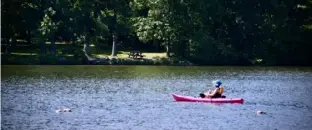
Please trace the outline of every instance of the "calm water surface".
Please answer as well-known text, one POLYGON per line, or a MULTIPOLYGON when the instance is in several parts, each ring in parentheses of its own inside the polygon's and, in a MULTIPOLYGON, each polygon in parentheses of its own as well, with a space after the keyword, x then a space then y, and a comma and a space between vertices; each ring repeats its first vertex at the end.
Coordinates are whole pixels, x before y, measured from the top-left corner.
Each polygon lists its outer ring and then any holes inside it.
POLYGON ((312 130, 312 68, 294 67, 177 67, 155 66, 1 66, 1 130, 27 130, 32 129, 65 130, 144 130, 156 129, 161 130, 208 130, 230 129, 291 130, 295 129, 306 130, 312 130), (191 96, 195 96, 207 89, 212 89, 210 81, 215 79, 221 79, 225 86, 225 96, 230 97, 237 97, 246 99, 244 104, 224 104, 194 103, 174 102, 172 97, 173 93, 191 96), (73 112, 56 113, 56 109, 70 108, 73 112), (268 113, 263 115, 257 115, 256 110, 262 110, 268 113))

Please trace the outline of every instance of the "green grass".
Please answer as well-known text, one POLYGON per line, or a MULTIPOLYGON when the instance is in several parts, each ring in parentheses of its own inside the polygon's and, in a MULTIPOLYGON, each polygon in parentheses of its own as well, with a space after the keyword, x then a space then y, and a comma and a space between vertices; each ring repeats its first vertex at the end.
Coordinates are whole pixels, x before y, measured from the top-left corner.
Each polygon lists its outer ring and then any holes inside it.
MULTIPOLYGON (((161 53, 142 52, 142 55, 144 55, 144 59, 152 59, 163 58, 167 58, 165 52, 161 53)), ((35 56, 39 55, 38 53, 34 53, 20 52, 12 52, 11 55, 22 56, 35 56)), ((118 55, 115 57, 113 58, 124 58, 124 59, 128 58, 128 54, 131 52, 127 51, 119 51, 118 55)), ((107 53, 95 53, 97 54, 91 53, 94 55, 100 58, 103 57, 103 58, 106 57, 112 58, 114 57, 107 53)), ((64 56, 74 56, 71 54, 61 54, 64 56)), ((2 52, 1 54, 3 54, 2 52)))
MULTIPOLYGON (((166 56, 166 52, 152 52, 141 50, 139 50, 143 53, 141 54, 144 55, 143 60, 139 59, 128 58, 128 54, 133 50, 129 49, 125 49, 119 50, 117 52, 117 56, 113 57, 112 55, 111 57, 111 47, 101 47, 93 45, 91 45, 90 48, 89 52, 94 56, 100 58, 107 58, 107 57, 111 59, 114 58, 118 59, 117 64, 148 64, 152 62, 156 63, 157 62, 158 63, 160 59, 164 60, 165 59, 169 60, 166 56)), ((40 55, 40 46, 38 45, 30 45, 18 43, 13 49, 12 47, 12 51, 11 55, 4 55, 5 50, 5 46, 6 45, 2 46, 2 62, 6 64, 41 64, 40 55)), ((70 44, 63 43, 57 42, 56 45, 57 57, 50 55, 51 51, 51 44, 46 44, 46 51, 48 55, 48 57, 43 58, 44 62, 53 63, 51 64, 56 64, 59 62, 56 60, 62 57, 66 59, 68 63, 72 63, 75 64, 75 63, 79 64, 82 62, 79 60, 75 59, 73 53, 78 51, 78 52, 82 50, 83 46, 73 46, 70 44)), ((83 56, 79 58, 83 58, 83 56)))
MULTIPOLYGON (((166 55, 166 53, 165 52, 159 53, 143 52, 142 51, 142 55, 144 55, 144 59, 150 59, 163 58, 167 58, 166 55)), ((128 53, 129 55, 130 51, 118 51, 118 53, 116 57, 113 58, 119 58, 126 59, 128 58, 128 53)), ((93 54, 99 57, 107 57, 112 58, 114 57, 109 54, 110 53, 106 54, 108 53, 103 54, 101 53, 96 53, 98 54, 93 54)))
POLYGON ((10 54, 15 55, 17 55, 24 56, 22 55, 27 56, 34 56, 39 54, 35 53, 29 53, 17 52, 13 52, 10 54))
POLYGON ((310 25, 303 25, 304 29, 311 30, 312 30, 312 24, 310 25))

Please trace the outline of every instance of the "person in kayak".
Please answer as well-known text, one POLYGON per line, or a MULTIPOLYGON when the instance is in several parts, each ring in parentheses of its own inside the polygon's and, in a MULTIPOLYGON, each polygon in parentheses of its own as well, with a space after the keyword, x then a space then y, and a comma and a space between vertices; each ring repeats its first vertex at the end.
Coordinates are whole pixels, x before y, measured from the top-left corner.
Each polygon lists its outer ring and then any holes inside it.
POLYGON ((215 80, 217 81, 213 81, 213 85, 215 86, 215 89, 212 93, 210 90, 205 93, 201 93, 200 96, 202 98, 225 98, 225 96, 222 96, 224 89, 225 88, 221 86, 222 82, 219 80, 215 80))

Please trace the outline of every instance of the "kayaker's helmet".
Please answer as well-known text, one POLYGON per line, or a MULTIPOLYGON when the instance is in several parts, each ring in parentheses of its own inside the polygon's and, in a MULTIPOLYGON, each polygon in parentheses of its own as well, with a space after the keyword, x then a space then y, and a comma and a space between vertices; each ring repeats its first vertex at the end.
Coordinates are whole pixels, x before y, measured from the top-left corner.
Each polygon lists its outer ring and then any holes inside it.
POLYGON ((223 83, 219 80, 214 80, 216 81, 213 81, 214 86, 218 87, 223 83))

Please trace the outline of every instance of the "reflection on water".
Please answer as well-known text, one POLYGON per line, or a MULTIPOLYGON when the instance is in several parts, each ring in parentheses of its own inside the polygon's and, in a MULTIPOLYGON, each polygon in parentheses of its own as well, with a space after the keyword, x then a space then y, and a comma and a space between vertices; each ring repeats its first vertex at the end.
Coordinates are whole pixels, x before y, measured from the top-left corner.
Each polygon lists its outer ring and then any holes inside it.
POLYGON ((312 93, 312 68, 272 67, 177 67, 155 66, 2 66, 1 83, 1 129, 110 129, 133 129, 137 130, 156 129, 197 129, 275 129, 312 129, 311 97, 312 93), (225 104, 221 105, 200 103, 194 103, 174 102, 171 93, 193 96, 197 96, 201 92, 212 88, 210 82, 215 79, 220 79, 225 83, 225 96, 245 98, 244 104, 225 104), (55 110, 69 107, 73 112, 61 113, 56 113, 55 110), (263 115, 256 114, 256 110, 262 110, 268 113, 263 115))

